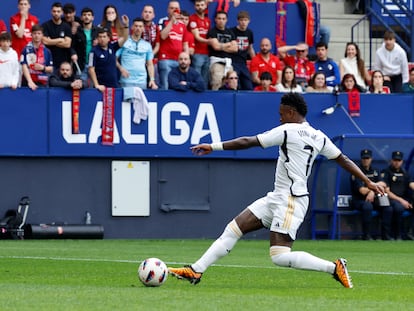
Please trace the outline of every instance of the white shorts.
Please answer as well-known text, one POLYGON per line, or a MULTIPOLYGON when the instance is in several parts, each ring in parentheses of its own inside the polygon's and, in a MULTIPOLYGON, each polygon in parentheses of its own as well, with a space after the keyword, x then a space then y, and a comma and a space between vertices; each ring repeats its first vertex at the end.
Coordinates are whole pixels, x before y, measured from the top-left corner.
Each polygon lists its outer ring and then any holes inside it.
POLYGON ((304 220, 306 214, 309 202, 309 196, 296 197, 289 195, 279 195, 273 192, 269 192, 266 197, 260 198, 247 207, 257 218, 261 220, 264 226, 272 231, 284 234, 288 234, 294 241, 296 238, 297 231, 304 220))

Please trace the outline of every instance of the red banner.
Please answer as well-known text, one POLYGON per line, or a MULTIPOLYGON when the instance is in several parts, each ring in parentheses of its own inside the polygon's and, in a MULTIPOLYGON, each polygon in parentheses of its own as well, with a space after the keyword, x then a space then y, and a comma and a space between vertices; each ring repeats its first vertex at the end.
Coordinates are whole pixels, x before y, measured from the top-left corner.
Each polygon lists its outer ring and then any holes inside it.
POLYGON ((106 87, 103 96, 103 105, 102 128, 102 145, 113 145, 114 118, 114 110, 115 92, 115 88, 110 88, 106 87))

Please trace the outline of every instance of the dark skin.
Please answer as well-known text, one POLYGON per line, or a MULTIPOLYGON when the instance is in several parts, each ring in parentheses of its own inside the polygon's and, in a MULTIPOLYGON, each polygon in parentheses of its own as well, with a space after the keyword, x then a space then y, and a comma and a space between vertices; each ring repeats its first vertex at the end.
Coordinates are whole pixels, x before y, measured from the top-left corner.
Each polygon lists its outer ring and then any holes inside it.
MULTIPOLYGON (((371 190, 378 194, 383 195, 384 193, 384 188, 381 184, 373 182, 367 178, 357 165, 344 154, 340 154, 335 160, 341 167, 356 177, 362 180, 367 186, 371 190)), ((260 219, 259 219, 247 208, 234 218, 236 222, 243 234, 250 232, 255 231, 264 227, 260 219)), ((223 142, 223 150, 238 150, 261 146, 256 136, 246 136, 237 138, 223 142)), ((298 112, 295 108, 282 103, 279 108, 280 120, 280 124, 289 123, 301 123, 306 122, 305 117, 298 113, 298 112)), ((270 246, 285 246, 291 248, 294 242, 288 234, 284 234, 272 231, 270 231, 270 246)), ((200 156, 209 154, 213 151, 210 144, 200 144, 191 147, 192 152, 196 155, 200 156)))

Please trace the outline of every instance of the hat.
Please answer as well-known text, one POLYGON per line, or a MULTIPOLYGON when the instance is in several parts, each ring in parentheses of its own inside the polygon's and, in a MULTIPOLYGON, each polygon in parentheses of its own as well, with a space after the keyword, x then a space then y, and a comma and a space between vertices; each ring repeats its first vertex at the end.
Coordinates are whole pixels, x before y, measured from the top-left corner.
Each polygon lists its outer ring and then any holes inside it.
POLYGON ((362 159, 372 158, 372 151, 368 149, 365 149, 361 150, 361 151, 360 155, 362 159))
POLYGON ((395 151, 393 152, 392 153, 392 159, 395 160, 403 160, 403 153, 400 151, 395 151))

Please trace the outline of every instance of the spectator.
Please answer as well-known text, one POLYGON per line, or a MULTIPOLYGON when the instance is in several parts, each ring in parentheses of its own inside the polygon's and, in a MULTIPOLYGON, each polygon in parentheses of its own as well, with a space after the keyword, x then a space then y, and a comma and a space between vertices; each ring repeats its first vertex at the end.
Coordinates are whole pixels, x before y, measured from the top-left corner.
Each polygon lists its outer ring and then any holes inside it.
POLYGON ((215 27, 209 30, 207 37, 209 40, 210 72, 210 84, 212 90, 218 90, 222 84, 223 79, 226 75, 228 71, 233 70, 232 63, 233 54, 238 52, 238 45, 234 33, 228 28, 226 26, 228 19, 227 13, 223 11, 218 11, 215 15, 215 27))
POLYGON ((310 79, 308 87, 306 88, 306 92, 321 93, 331 93, 333 92, 333 88, 329 86, 327 86, 325 74, 322 72, 316 72, 310 79))
POLYGON ((207 7, 207 0, 195 0, 194 5, 195 9, 195 13, 190 16, 189 28, 193 35, 195 39, 195 49, 192 63, 192 67, 200 73, 204 80, 206 89, 208 88, 209 82, 209 54, 207 34, 210 29, 211 25, 211 21, 208 16, 205 12, 207 7))
POLYGON ((19 59, 23 49, 32 39, 31 35, 33 26, 39 23, 39 21, 37 17, 28 13, 31 7, 30 0, 18 0, 18 12, 10 18, 10 25, 12 40, 12 48, 18 53, 19 59))
POLYGON ((5 23, 1 18, 0 21, 0 34, 6 32, 7 32, 7 27, 5 23))
POLYGON ((98 27, 106 28, 110 30, 111 41, 109 42, 112 43, 118 41, 118 36, 123 36, 125 39, 126 33, 125 35, 124 29, 128 29, 129 25, 122 24, 121 19, 119 16, 117 9, 114 5, 110 4, 111 5, 106 5, 104 8, 102 20, 98 27))
POLYGON ((348 93, 353 92, 364 93, 366 90, 359 85, 357 84, 355 76, 352 74, 348 73, 343 76, 339 89, 340 92, 344 92, 348 93))
MULTIPOLYGON (((107 87, 116 88, 118 87, 118 74, 116 64, 116 51, 123 46, 125 39, 124 37, 119 37, 117 41, 111 44, 110 30, 107 28, 98 28, 98 32, 97 37, 98 45, 92 48, 89 58, 88 69, 89 75, 94 87, 103 93, 107 87)), ((130 24, 127 16, 123 16, 123 20, 124 24, 130 24)))
POLYGON ((203 92, 205 89, 205 84, 200 74, 194 68, 190 67, 191 62, 190 55, 186 52, 181 52, 178 59, 179 66, 171 69, 168 76, 168 81, 169 89, 185 92, 192 90, 198 92, 203 92))
POLYGON ((391 31, 386 31, 384 34, 384 41, 381 47, 376 51, 376 55, 375 60, 373 67, 374 70, 380 70, 384 75, 384 84, 390 87, 392 93, 397 93, 402 92, 402 84, 408 82, 409 78, 408 71, 408 65, 407 54, 402 48, 396 41, 395 33, 391 31))
POLYGON ((315 63, 315 68, 316 72, 323 72, 326 78, 326 82, 327 86, 334 87, 337 85, 339 85, 341 80, 340 75, 339 67, 334 60, 328 57, 328 45, 323 42, 318 42, 316 45, 316 49, 317 59, 315 63))
POLYGON ((153 54, 151 44, 143 39, 142 36, 144 29, 144 20, 141 18, 134 18, 132 25, 132 33, 126 41, 122 48, 119 49, 116 54, 118 60, 117 64, 121 74, 120 83, 122 87, 137 86, 143 89, 147 89, 147 83, 149 88, 154 89, 159 89, 155 81, 153 59, 153 54))
POLYGON ((282 65, 278 57, 272 54, 272 46, 271 41, 267 38, 262 38, 260 45, 260 52, 255 55, 251 60, 250 69, 253 83, 257 84, 257 85, 261 84, 260 76, 263 72, 267 72, 271 73, 272 77, 272 85, 275 86, 281 81, 282 69, 282 65))
POLYGON ((63 8, 61 2, 54 2, 51 7, 51 12, 52 18, 46 22, 42 25, 44 34, 43 38, 43 42, 50 50, 52 54, 53 58, 54 69, 58 70, 62 62, 70 62, 72 53, 71 49, 72 39, 71 27, 66 23, 62 21, 63 8))
POLYGON ((315 71, 314 63, 310 61, 307 57, 309 48, 307 44, 300 41, 297 45, 291 46, 283 46, 278 48, 278 52, 281 57, 280 58, 285 65, 294 68, 297 82, 299 84, 304 88, 307 86, 308 82, 315 71), (295 55, 289 55, 288 52, 293 50, 297 51, 295 55))
POLYGON ((195 40, 194 36, 190 30, 188 28, 189 23, 190 19, 190 15, 187 11, 183 10, 181 12, 181 20, 184 24, 186 28, 183 41, 186 42, 187 42, 188 48, 188 54, 192 57, 195 51, 195 40))
POLYGON ((97 34, 98 30, 96 26, 93 24, 94 20, 94 11, 88 7, 84 7, 81 12, 81 26, 76 37, 77 43, 76 41, 77 49, 78 63, 81 70, 84 76, 87 76, 88 70, 87 66, 88 58, 93 46, 97 45, 97 34))
POLYGON ((276 87, 278 92, 289 92, 302 93, 303 91, 302 87, 297 83, 295 75, 295 72, 292 67, 286 65, 282 72, 282 74, 281 83, 277 84, 276 87))
POLYGON ((223 80, 223 85, 218 89, 221 90, 226 90, 237 91, 238 89, 238 79, 237 72, 231 70, 227 72, 223 80))
POLYGON ((73 63, 77 63, 81 71, 83 71, 85 66, 86 61, 85 47, 83 39, 84 35, 81 28, 82 20, 76 16, 76 9, 73 3, 66 3, 63 7, 63 22, 67 23, 71 29, 71 59, 73 63))
POLYGON ((49 86, 54 87, 61 87, 71 89, 82 89, 84 86, 82 79, 79 79, 81 78, 74 75, 73 69, 70 63, 68 62, 63 62, 60 66, 59 71, 55 74, 51 75, 49 79, 49 86))
POLYGON ((409 74, 409 81, 403 84, 402 91, 403 89, 403 93, 414 93, 414 67, 410 69, 409 74))
POLYGON ((18 56, 15 50, 11 46, 11 36, 9 32, 0 33, 0 88, 4 88, 9 87, 13 89, 17 88, 19 81, 19 67, 18 56))
POLYGON ((238 73, 240 89, 243 90, 253 90, 253 85, 250 72, 247 66, 247 60, 251 59, 255 56, 255 52, 253 47, 254 39, 253 33, 248 27, 250 20, 250 14, 246 11, 240 11, 237 15, 237 21, 238 25, 231 29, 236 36, 236 40, 238 44, 238 52, 234 54, 233 53, 232 62, 233 69, 238 73))
POLYGON ((339 63, 340 72, 341 80, 343 80, 344 75, 349 73, 353 75, 356 80, 358 85, 366 90, 367 88, 367 83, 369 84, 371 80, 370 76, 365 66, 365 63, 361 56, 360 50, 357 44, 353 42, 348 42, 346 45, 345 54, 345 58, 341 59, 339 63))
MULTIPOLYGON (((374 209, 379 212, 381 216, 382 239, 387 240, 391 240, 392 218, 392 209, 390 205, 382 206, 376 198, 376 194, 368 188, 366 184, 351 174, 352 207, 361 212, 362 222, 362 231, 363 233, 362 240, 372 240, 371 230, 372 220, 372 213, 374 209)), ((361 156, 361 162, 359 166, 363 173, 372 181, 376 183, 380 181, 380 173, 376 168, 372 167, 372 151, 368 149, 363 149, 360 154, 361 156)))
POLYGON ((160 82, 160 89, 168 90, 168 75, 172 68, 177 67, 179 54, 183 51, 188 52, 188 44, 184 39, 186 28, 184 24, 181 20, 180 6, 178 1, 173 0, 169 2, 167 10, 168 14, 167 18, 161 19, 159 25, 160 29, 159 40, 160 45, 158 55, 158 70, 160 82))
MULTIPOLYGON (((404 210, 408 210, 412 212, 413 208, 412 203, 412 192, 414 189, 414 182, 407 171, 404 170, 403 165, 403 153, 400 151, 393 151, 390 166, 381 172, 381 178, 387 184, 386 192, 390 200, 390 203, 393 210, 395 230, 394 233, 394 239, 400 240, 403 229, 402 214, 404 210)), ((405 238, 410 239, 414 239, 413 234, 405 233, 405 238)), ((413 230, 413 225, 411 224, 411 230, 413 230)))
POLYGON ((373 71, 371 75, 372 76, 372 80, 371 85, 369 88, 369 92, 371 93, 380 94, 389 94, 390 92, 390 88, 386 86, 384 86, 384 77, 381 71, 377 70, 375 71, 373 71))
POLYGON ((156 43, 158 34, 159 34, 159 29, 155 23, 154 22, 155 14, 154 7, 148 4, 144 6, 142 11, 141 16, 144 21, 144 30, 142 36, 143 39, 151 44, 153 51, 154 58, 157 55, 159 47, 159 43, 156 43))
POLYGON ((23 48, 21 56, 21 62, 23 75, 22 86, 27 86, 34 91, 39 87, 47 87, 49 75, 53 72, 53 63, 51 51, 43 44, 43 29, 38 23, 32 27, 31 34, 32 41, 30 42, 23 48))
POLYGON ((272 74, 266 71, 261 73, 260 78, 261 85, 255 87, 254 90, 255 91, 277 92, 276 86, 272 85, 272 74))

